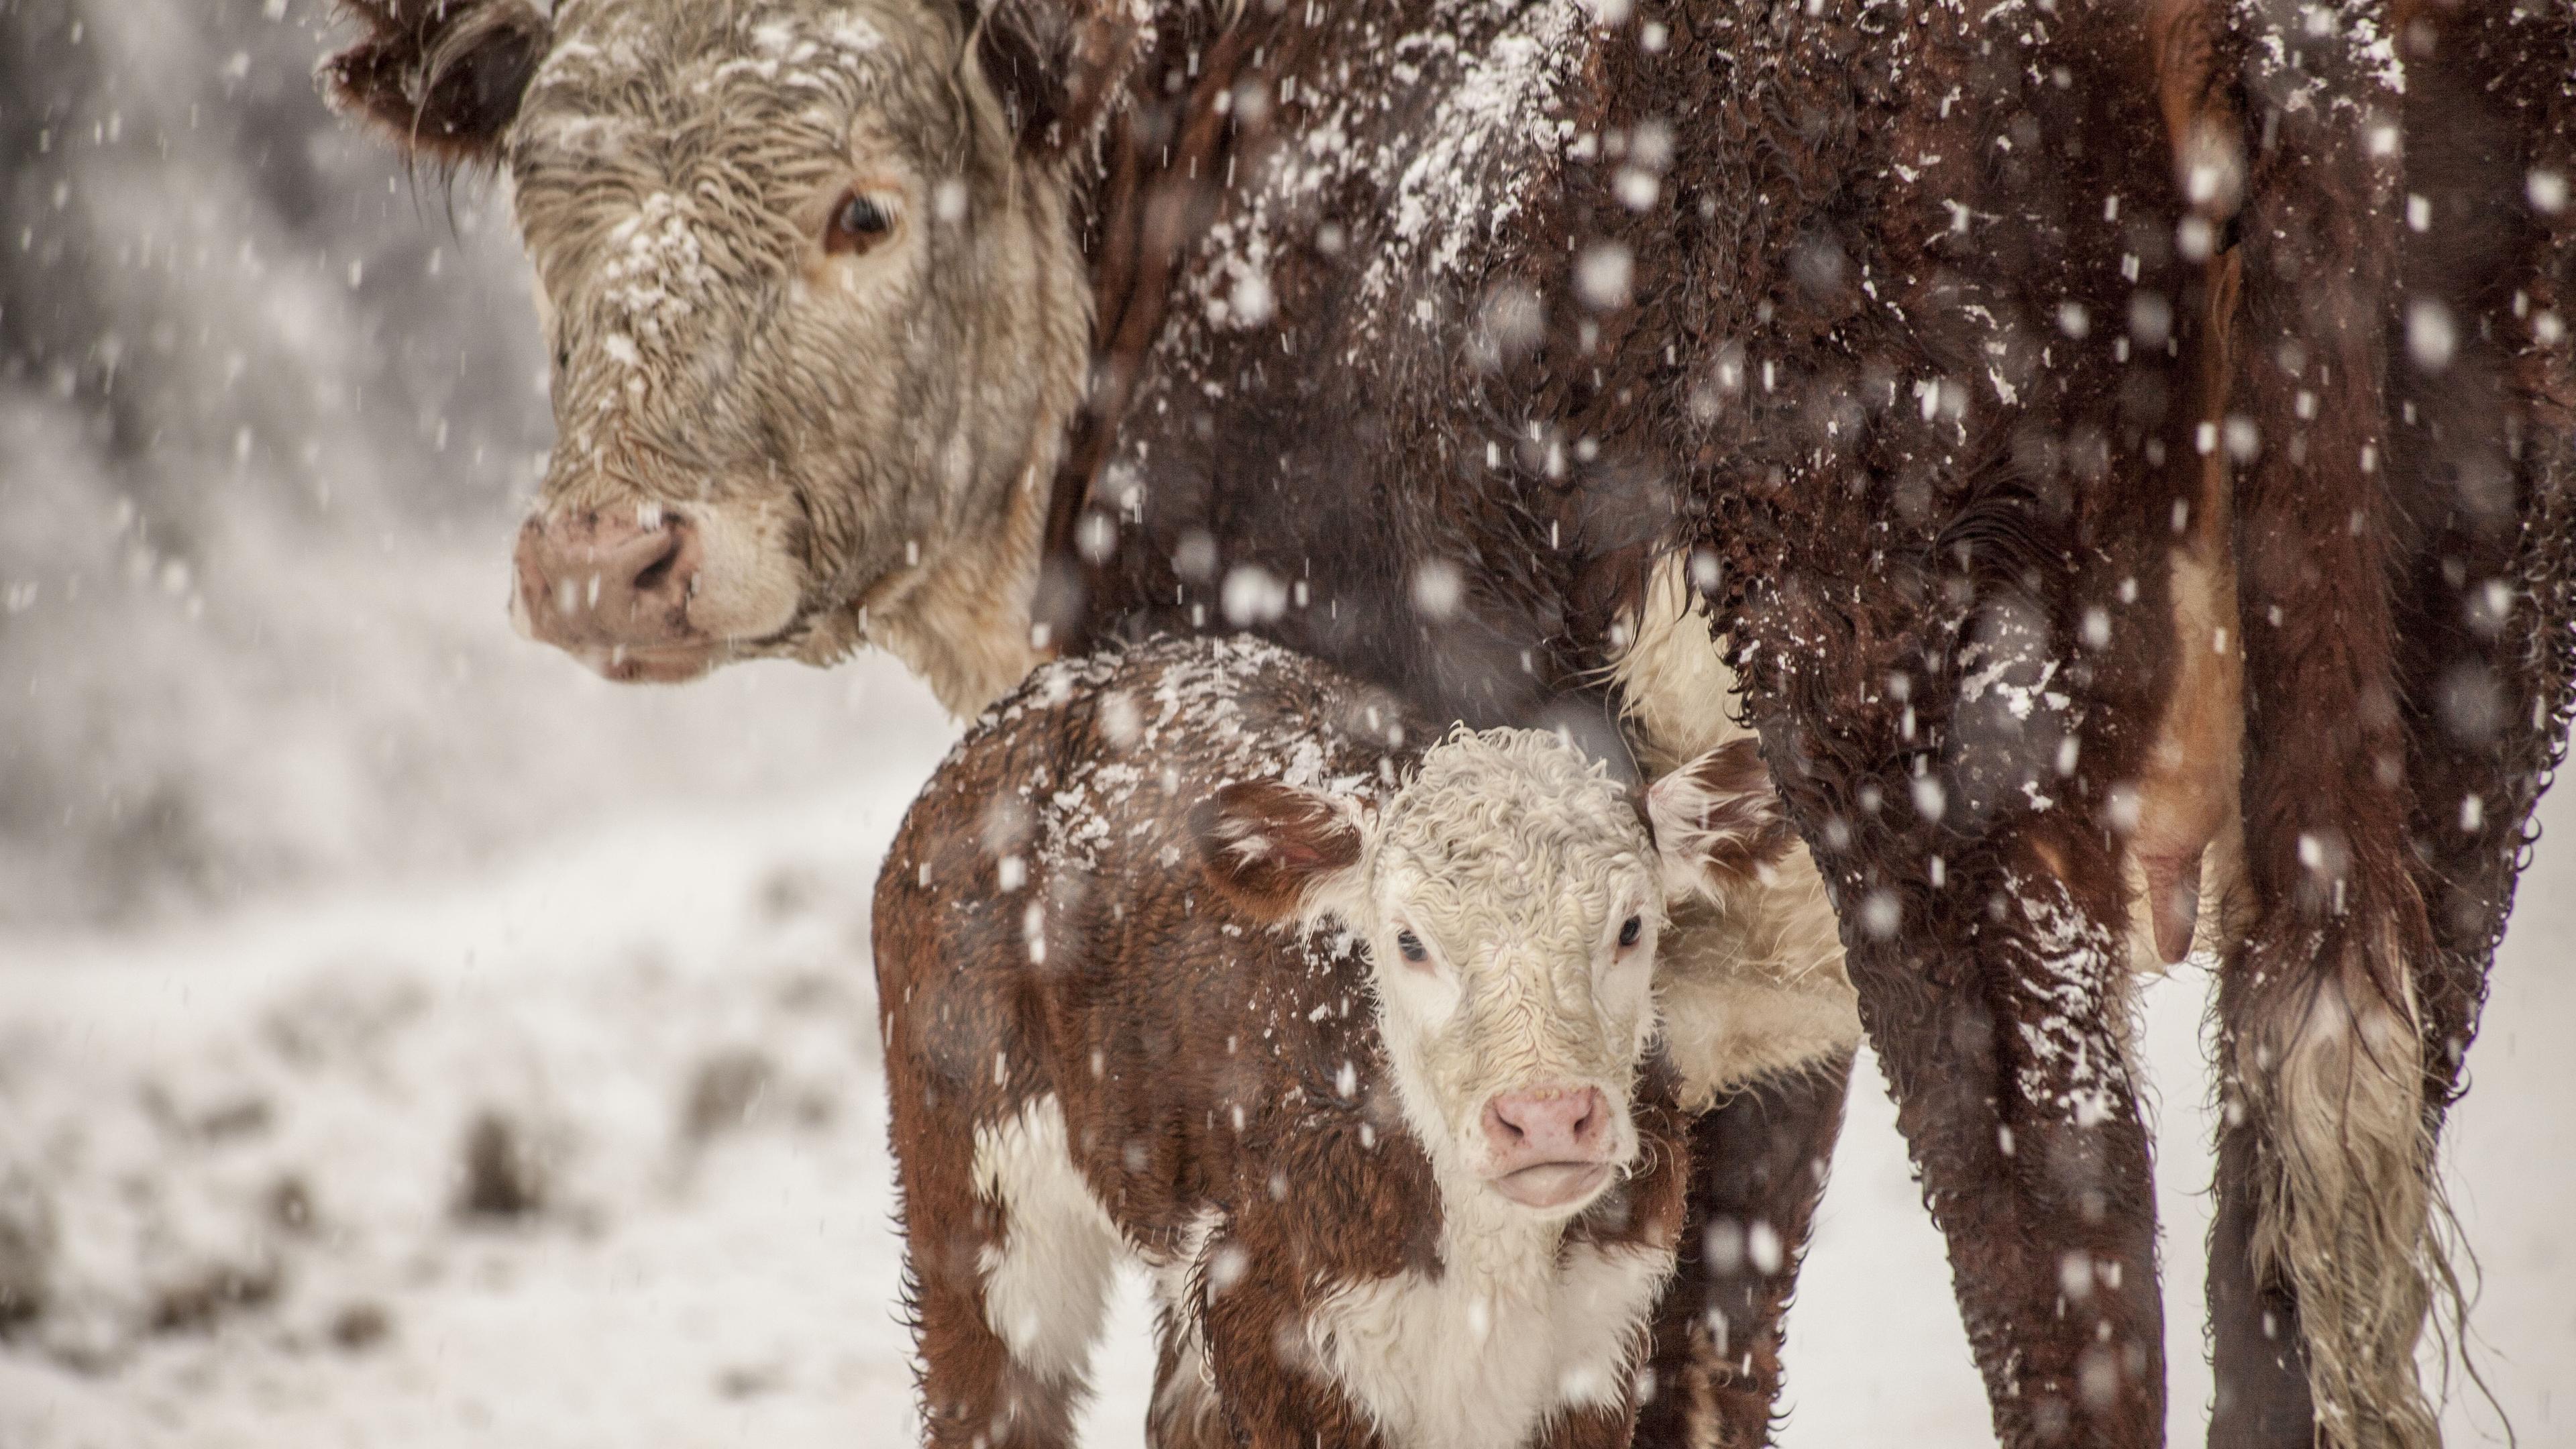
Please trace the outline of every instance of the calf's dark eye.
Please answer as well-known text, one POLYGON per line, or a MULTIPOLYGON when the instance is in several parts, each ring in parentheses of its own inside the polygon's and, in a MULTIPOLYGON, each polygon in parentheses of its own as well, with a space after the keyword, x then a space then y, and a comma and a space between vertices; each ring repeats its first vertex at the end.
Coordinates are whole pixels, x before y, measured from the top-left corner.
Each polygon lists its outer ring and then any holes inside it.
POLYGON ((1428 960, 1427 948, 1415 933, 1408 929, 1399 931, 1397 938, 1398 949, 1404 960, 1415 965, 1426 964, 1428 960))
POLYGON ((1642 937, 1642 918, 1637 915, 1632 915, 1623 922, 1618 938, 1618 946, 1623 949, 1635 946, 1642 937))
POLYGON ((858 254, 874 248, 891 234, 894 220, 890 211, 868 196, 854 192, 846 196, 835 211, 825 237, 826 251, 833 254, 858 254))

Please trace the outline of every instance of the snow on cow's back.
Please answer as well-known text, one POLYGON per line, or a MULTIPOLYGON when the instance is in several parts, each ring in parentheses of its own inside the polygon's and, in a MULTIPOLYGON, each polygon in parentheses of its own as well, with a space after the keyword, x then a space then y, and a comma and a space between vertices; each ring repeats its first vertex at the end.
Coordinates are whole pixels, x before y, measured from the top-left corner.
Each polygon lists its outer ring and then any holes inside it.
POLYGON ((1417 12, 1395 17, 1354 6, 1334 17, 1324 78, 1286 81, 1278 93, 1248 85, 1252 106, 1295 105, 1309 118, 1278 144, 1256 148, 1207 232, 1189 283, 1197 306, 1183 311, 1158 344, 1171 378, 1196 376, 1189 363, 1216 333, 1274 325, 1283 307, 1273 268, 1291 264, 1310 245, 1320 217, 1369 263, 1358 280, 1359 332, 1383 337, 1399 329, 1427 330, 1441 312, 1417 301, 1425 279, 1440 282, 1462 273, 1551 186, 1577 136, 1568 101, 1599 33, 1586 6, 1445 0, 1417 12), (1366 228, 1367 235, 1345 236, 1344 225, 1366 228))

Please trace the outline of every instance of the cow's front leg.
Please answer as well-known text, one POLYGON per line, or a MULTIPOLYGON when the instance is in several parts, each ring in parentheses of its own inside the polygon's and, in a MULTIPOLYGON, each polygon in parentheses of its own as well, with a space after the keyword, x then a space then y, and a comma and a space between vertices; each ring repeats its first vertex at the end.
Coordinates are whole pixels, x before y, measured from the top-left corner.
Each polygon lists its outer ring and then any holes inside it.
POLYGON ((1647 1390, 1634 1441, 1642 1449, 1749 1449, 1769 1443, 1780 1385, 1784 1321, 1843 1114, 1852 1058, 1846 1051, 1806 1069, 1734 1089, 1694 1124, 1687 1214, 1673 1279, 1657 1308, 1647 1390))
POLYGON ((2163 1442, 2163 1347, 2149 1146, 2127 1067, 2129 1014, 2118 864, 2100 828, 2059 809, 1963 836, 1925 823, 1944 812, 1937 781, 1848 781, 1854 812, 1808 821, 1843 918, 1848 962, 1868 1037, 1880 1058, 1927 1204, 1947 1241, 1956 1295, 2005 1445, 2160 1446, 2163 1442))

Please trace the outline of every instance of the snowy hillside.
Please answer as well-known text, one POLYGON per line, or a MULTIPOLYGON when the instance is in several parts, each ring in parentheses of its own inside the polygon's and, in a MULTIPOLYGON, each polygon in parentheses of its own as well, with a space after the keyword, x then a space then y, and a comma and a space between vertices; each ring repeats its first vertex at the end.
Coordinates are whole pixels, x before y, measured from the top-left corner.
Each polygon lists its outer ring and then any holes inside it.
POLYGON ((909 1378, 891 1311, 895 1268, 865 904, 879 847, 946 740, 935 715, 917 710, 851 736, 856 755, 880 764, 786 807, 665 813, 552 844, 514 871, 435 892, 361 891, 152 937, 0 943, 0 1280, 36 1311, 0 1336, 0 1446, 567 1444, 626 1442, 659 1425, 670 1443, 890 1443, 909 1417, 909 1378))

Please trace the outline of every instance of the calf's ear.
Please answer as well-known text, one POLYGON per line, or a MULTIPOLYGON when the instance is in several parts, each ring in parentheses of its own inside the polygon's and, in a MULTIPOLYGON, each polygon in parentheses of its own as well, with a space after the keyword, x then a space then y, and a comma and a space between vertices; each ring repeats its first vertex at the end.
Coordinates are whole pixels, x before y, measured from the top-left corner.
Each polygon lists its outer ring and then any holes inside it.
POLYGON ((1785 856, 1795 838, 1755 739, 1748 736, 1720 745, 1658 779, 1646 791, 1646 810, 1655 838, 1667 895, 1676 900, 1694 891, 1714 896, 1726 888, 1751 882, 1785 856))
POLYGON ((342 13, 366 26, 367 38, 325 60, 320 73, 334 108, 383 128, 406 153, 447 167, 496 162, 504 134, 516 117, 528 85, 548 47, 551 33, 548 18, 527 0, 342 0, 342 13))
POLYGON ((1333 797, 1270 780, 1230 784, 1193 807, 1190 822, 1210 884, 1223 896, 1263 922, 1288 920, 1348 884, 1361 855, 1362 824, 1357 807, 1333 797))

